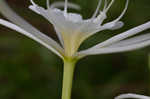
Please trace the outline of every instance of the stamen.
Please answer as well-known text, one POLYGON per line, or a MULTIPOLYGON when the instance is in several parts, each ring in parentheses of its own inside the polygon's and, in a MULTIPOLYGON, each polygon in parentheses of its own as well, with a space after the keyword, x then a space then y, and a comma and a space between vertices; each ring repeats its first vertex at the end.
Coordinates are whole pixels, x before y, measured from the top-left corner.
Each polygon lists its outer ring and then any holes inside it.
POLYGON ((66 4, 68 4, 68 0, 65 0, 64 12, 65 13, 67 13, 67 9, 68 5, 66 4))
POLYGON ((118 21, 123 17, 127 10, 129 4, 129 0, 127 0, 126 3, 125 7, 123 11, 119 17, 115 20, 117 22, 118 21))
POLYGON ((106 9, 108 2, 109 1, 105 0, 105 2, 104 6, 103 11, 106 9))
POLYGON ((116 0, 112 0, 108 6, 105 10, 106 13, 110 8, 114 2, 116 0))
POLYGON ((99 2, 95 12, 92 17, 92 19, 95 18, 99 11, 102 1, 103 0, 99 0, 99 2))
POLYGON ((47 0, 47 9, 50 9, 50 4, 49 0, 47 0))
POLYGON ((119 21, 124 15, 127 10, 129 2, 129 0, 127 0, 125 7, 123 11, 119 17, 112 21, 103 25, 105 28, 110 29, 112 30, 121 28, 124 24, 122 23, 124 22, 119 21))

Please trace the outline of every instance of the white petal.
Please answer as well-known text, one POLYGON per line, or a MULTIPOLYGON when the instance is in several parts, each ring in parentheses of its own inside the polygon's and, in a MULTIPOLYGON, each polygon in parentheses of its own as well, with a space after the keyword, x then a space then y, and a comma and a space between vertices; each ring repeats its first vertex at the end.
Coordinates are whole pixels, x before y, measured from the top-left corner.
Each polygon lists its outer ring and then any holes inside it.
MULTIPOLYGON (((50 8, 55 8, 64 7, 65 3, 66 2, 59 1, 57 2, 55 2, 50 5, 50 8)), ((78 10, 80 10, 81 9, 79 5, 69 2, 68 3, 68 8, 72 8, 78 10)))
POLYGON ((143 99, 150 99, 150 97, 142 95, 134 94, 129 94, 131 93, 127 94, 123 94, 116 97, 114 98, 117 99, 121 99, 130 98, 143 99))
POLYGON ((121 28, 125 25, 124 24, 122 21, 118 21, 118 23, 117 21, 115 26, 110 29, 112 30, 116 30, 121 28))
POLYGON ((35 38, 32 34, 27 32, 21 28, 14 24, 2 19, 0 19, 0 25, 2 25, 9 28, 21 33, 22 34, 23 34, 31 38, 35 38))
POLYGON ((53 47, 55 46, 50 46, 48 42, 47 44, 47 42, 43 40, 44 38, 43 39, 39 38, 32 34, 19 27, 16 25, 2 19, 0 19, 0 24, 16 31, 17 31, 22 34, 38 42, 44 46, 49 49, 56 54, 62 58, 64 57, 60 54, 62 54, 62 50, 58 48, 53 47))
POLYGON ((110 47, 118 47, 125 46, 137 43, 143 42, 147 40, 150 40, 150 33, 149 33, 147 34, 146 34, 138 36, 132 37, 128 39, 120 41, 109 46, 110 47))
POLYGON ((80 52, 77 54, 81 57, 89 55, 105 54, 116 53, 130 51, 138 49, 143 48, 150 45, 150 40, 145 40, 147 41, 142 42, 129 45, 125 46, 117 47, 108 47, 96 49, 86 50, 80 52))
POLYGON ((5 2, 4 0, 0 0, 0 12, 11 21, 16 24, 22 28, 26 29, 24 30, 30 33, 35 36, 41 40, 42 40, 51 46, 55 47, 53 48, 61 49, 61 52, 63 50, 59 44, 52 39, 47 36, 43 34, 31 25, 28 23, 14 12, 13 12, 5 2))
POLYGON ((113 22, 115 21, 104 24, 101 28, 111 30, 116 30, 122 28, 124 25, 125 24, 121 21, 113 22))
POLYGON ((137 34, 141 32, 150 28, 150 21, 146 23, 131 29, 127 31, 117 35, 103 42, 98 44, 91 48, 89 49, 95 49, 103 47, 108 46, 119 41, 127 38, 137 34))
POLYGON ((38 14, 41 14, 36 8, 35 6, 31 5, 28 7, 33 11, 38 14))

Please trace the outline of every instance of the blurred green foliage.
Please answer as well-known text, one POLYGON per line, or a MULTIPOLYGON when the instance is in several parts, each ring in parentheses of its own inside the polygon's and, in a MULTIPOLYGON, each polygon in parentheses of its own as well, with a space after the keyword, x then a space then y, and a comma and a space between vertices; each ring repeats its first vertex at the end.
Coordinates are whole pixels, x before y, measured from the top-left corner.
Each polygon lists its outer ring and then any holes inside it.
MULTIPOLYGON (((60 99, 61 95, 61 91, 62 75, 63 64, 61 60, 50 51, 45 48, 34 41, 16 32, 2 26, 0 26, 0 99, 60 99)), ((114 54, 105 55, 89 56, 81 60, 77 65, 73 87, 72 99, 113 99, 113 97, 121 93, 127 93, 129 92, 150 95, 150 72, 148 68, 148 60, 149 48, 139 50, 130 52, 114 54)), ((125 21, 125 25, 122 29, 114 31, 105 31, 98 33, 83 43, 81 49, 87 48, 91 46, 107 39, 114 35, 115 35, 147 21, 150 20, 150 15, 149 11, 150 7, 150 0, 130 0, 129 8, 126 14, 121 21, 125 21)), ((51 24, 40 16, 34 13, 27 8, 29 4, 29 0, 8 0, 8 2, 13 9, 40 30, 49 36, 57 40, 55 32, 51 24)), ((84 18, 89 18, 95 10, 98 2, 98 0, 70 0, 70 1, 78 4, 82 7, 81 11, 74 11, 82 14, 84 18)), ((123 8, 126 0, 116 0, 112 8, 108 14, 108 21, 115 19, 119 15, 123 8)), ((41 6, 45 7, 45 0, 34 0, 41 6)), ((50 2, 54 2, 57 0, 50 0, 50 2)))

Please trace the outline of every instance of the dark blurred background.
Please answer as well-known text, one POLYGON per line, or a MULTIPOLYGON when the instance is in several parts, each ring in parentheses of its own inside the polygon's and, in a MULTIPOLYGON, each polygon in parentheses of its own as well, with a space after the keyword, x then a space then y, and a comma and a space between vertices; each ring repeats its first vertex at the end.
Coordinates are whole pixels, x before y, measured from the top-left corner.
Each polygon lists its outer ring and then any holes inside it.
MULTIPOLYGON (((0 26, 0 99, 61 99, 62 76, 63 64, 61 60, 55 55, 45 48, 36 42, 16 32, 2 26, 0 26)), ((114 54, 105 55, 89 56, 79 61, 77 65, 75 73, 75 77, 73 87, 72 99, 111 99, 115 96, 122 93, 136 93, 141 94, 150 95, 150 73, 148 65, 148 56, 150 47, 146 48, 129 52, 114 54)), ((150 20, 150 0, 130 0, 128 11, 122 19, 125 23, 125 26, 121 29, 114 31, 105 31, 98 33, 83 43, 81 49, 87 48, 91 46, 107 39, 113 36, 138 25, 150 20)), ((29 0, 6 0, 12 8, 29 22, 47 35, 57 40, 57 37, 53 28, 51 24, 46 20, 42 17, 29 10, 28 7, 30 4, 29 0)), ((99 0, 68 0, 71 2, 77 3, 82 7, 81 11, 74 11, 82 14, 84 18, 89 18, 95 10, 99 0)), ((117 0, 114 4, 108 14, 108 19, 106 22, 114 19, 120 14, 123 9, 125 4, 125 0, 117 0)), ((41 6, 45 7, 45 0, 35 0, 35 2, 41 6)), ((50 2, 54 2, 58 0, 50 0, 50 2)), ((2 14, 0 18, 3 18, 2 14)), ((142 33, 148 32, 150 31, 146 31, 142 33)))

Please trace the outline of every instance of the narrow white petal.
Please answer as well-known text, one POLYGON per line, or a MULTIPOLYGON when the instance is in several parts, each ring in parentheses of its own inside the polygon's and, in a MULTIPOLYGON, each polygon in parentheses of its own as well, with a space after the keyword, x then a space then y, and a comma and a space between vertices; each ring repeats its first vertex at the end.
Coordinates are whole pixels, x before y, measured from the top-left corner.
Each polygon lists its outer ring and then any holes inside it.
POLYGON ((98 44, 91 48, 89 49, 95 49, 100 48, 106 46, 108 46, 119 41, 127 38, 139 33, 150 28, 150 21, 146 23, 131 29, 127 31, 117 35, 103 42, 98 44))
POLYGON ((116 53, 130 51, 138 49, 143 48, 150 45, 150 40, 146 40, 146 41, 138 43, 125 46, 117 47, 108 47, 96 49, 86 50, 79 52, 79 54, 77 55, 82 56, 92 55, 103 54, 116 53))
POLYGON ((101 28, 103 28, 105 30, 116 30, 122 28, 124 25, 125 24, 121 21, 113 21, 108 23, 107 23, 102 26, 101 28))
POLYGON ((124 25, 125 24, 121 21, 117 21, 119 22, 116 22, 115 26, 109 29, 112 30, 116 30, 122 28, 124 25))
MULTIPOLYGON (((38 42, 44 46, 49 49, 62 58, 64 57, 60 54, 62 53, 58 51, 61 51, 61 49, 57 49, 56 47, 56 49, 51 46, 46 42, 42 40, 28 32, 21 28, 16 25, 2 19, 0 19, 0 24, 14 30, 32 39, 38 42)), ((44 38, 43 37, 43 39, 44 39, 44 38)))
POLYGON ((29 9, 30 9, 34 12, 38 14, 41 14, 36 8, 35 6, 31 5, 30 4, 29 9))
POLYGON ((22 28, 26 31, 30 33, 36 37, 37 38, 44 42, 50 46, 54 49, 56 48, 60 52, 62 53, 63 50, 59 44, 55 41, 49 37, 45 35, 39 31, 31 25, 28 23, 14 12, 14 10, 13 12, 5 2, 5 0, 0 0, 0 12, 7 18, 11 21, 16 24, 22 28))
POLYGON ((150 99, 150 97, 142 95, 134 94, 129 94, 131 93, 127 94, 123 94, 116 97, 114 98, 117 99, 121 99, 130 98, 143 99, 150 99))
POLYGON ((23 34, 31 38, 34 38, 34 36, 30 33, 27 32, 21 28, 14 24, 2 19, 0 19, 0 25, 2 25, 9 28, 21 33, 22 34, 23 34))
POLYGON ((146 34, 138 36, 132 37, 128 39, 120 41, 109 46, 110 47, 114 47, 125 46, 137 43, 143 42, 147 40, 150 40, 150 33, 149 33, 147 34, 146 34))
MULTIPOLYGON (((64 7, 65 3, 66 2, 57 1, 59 2, 55 2, 50 5, 51 8, 55 8, 64 7)), ((80 10, 81 9, 79 5, 69 2, 68 3, 68 8, 72 8, 78 10, 80 10)))

